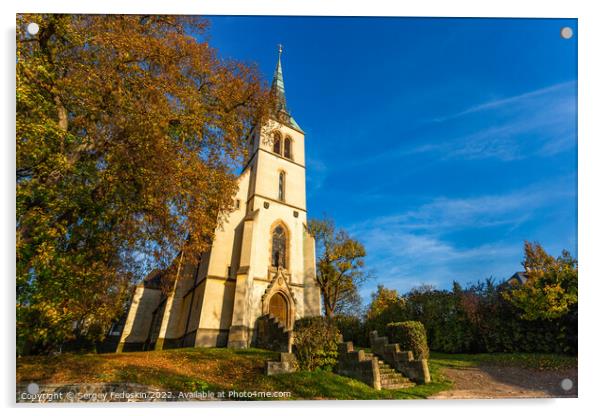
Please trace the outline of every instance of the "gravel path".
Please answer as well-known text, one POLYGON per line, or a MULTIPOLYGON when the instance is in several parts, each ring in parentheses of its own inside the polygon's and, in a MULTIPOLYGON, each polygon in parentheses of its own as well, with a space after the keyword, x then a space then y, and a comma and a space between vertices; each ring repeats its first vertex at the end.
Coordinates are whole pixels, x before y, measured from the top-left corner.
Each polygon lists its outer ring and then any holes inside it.
POLYGON ((538 370, 513 367, 481 366, 479 367, 449 368, 441 370, 444 376, 453 381, 454 387, 430 397, 432 399, 474 399, 519 398, 577 397, 577 369, 559 370, 538 370), (571 387, 567 390, 563 389, 562 383, 564 379, 572 380, 572 386, 566 380, 563 387, 571 387))

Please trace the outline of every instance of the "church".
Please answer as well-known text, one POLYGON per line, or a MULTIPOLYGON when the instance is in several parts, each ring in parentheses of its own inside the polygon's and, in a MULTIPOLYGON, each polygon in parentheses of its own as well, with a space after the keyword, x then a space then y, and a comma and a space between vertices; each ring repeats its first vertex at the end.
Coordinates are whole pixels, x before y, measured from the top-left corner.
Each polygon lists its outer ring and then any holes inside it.
POLYGON ((196 264, 180 264, 173 290, 167 296, 160 288, 162 272, 153 271, 136 287, 120 333, 117 352, 187 347, 224 347, 244 348, 254 346, 282 350, 290 347, 290 336, 295 320, 302 317, 321 315, 320 292, 315 279, 315 243, 307 228, 305 161, 305 134, 287 109, 281 60, 282 50, 280 45, 277 64, 271 88, 276 97, 276 111, 265 125, 255 127, 249 143, 249 156, 238 179, 238 189, 235 199, 235 209, 216 231, 211 249, 201 255, 196 264))

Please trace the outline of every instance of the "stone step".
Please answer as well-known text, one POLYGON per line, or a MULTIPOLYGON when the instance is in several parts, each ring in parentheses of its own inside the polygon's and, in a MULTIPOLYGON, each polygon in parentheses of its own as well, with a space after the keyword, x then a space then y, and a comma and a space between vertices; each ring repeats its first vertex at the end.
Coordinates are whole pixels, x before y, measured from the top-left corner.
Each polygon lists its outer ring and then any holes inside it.
POLYGON ((411 381, 405 378, 401 377, 400 378, 396 378, 382 379, 381 377, 381 384, 398 384, 411 383, 411 381))
POLYGON ((400 374, 396 373, 391 373, 393 374, 381 374, 381 380, 388 380, 386 381, 394 380, 405 381, 409 381, 407 378, 400 374))
POLYGON ((393 371, 391 372, 381 372, 381 375, 384 376, 390 377, 394 376, 405 377, 403 374, 397 371, 393 371))
POLYGON ((390 368, 379 368, 381 374, 396 374, 395 370, 394 370, 390 368))
POLYGON ((381 387, 385 388, 392 385, 406 385, 410 382, 408 382, 401 380, 396 380, 382 381, 381 379, 381 387))
POLYGON ((390 380, 381 380, 381 386, 385 387, 391 385, 413 385, 413 384, 410 380, 400 379, 392 379, 390 380))
POLYGON ((380 359, 378 361, 378 365, 380 373, 380 377, 381 387, 384 389, 397 389, 410 387, 415 385, 413 382, 397 371, 387 363, 380 359))
POLYGON ((285 327, 276 317, 270 316, 268 319, 270 322, 277 325, 279 329, 283 330, 284 332, 285 328, 285 327))
POLYGON ((403 382, 407 382, 412 381, 399 373, 393 373, 395 374, 390 374, 382 375, 381 373, 381 380, 388 381, 395 380, 403 382))
POLYGON ((390 390, 397 389, 403 389, 415 386, 415 384, 410 382, 411 383, 404 383, 384 384, 386 385, 381 384, 381 388, 384 389, 390 390))

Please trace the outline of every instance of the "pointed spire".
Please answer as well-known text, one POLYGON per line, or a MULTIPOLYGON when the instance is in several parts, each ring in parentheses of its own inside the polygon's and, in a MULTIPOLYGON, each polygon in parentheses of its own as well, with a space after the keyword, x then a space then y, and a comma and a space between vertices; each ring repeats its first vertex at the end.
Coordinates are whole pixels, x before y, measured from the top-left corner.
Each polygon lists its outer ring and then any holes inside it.
POLYGON ((301 128, 290 114, 287 108, 281 60, 282 50, 283 52, 283 47, 280 43, 278 46, 278 58, 276 70, 275 70, 271 88, 272 92, 276 97, 276 113, 279 121, 284 123, 301 132, 304 132, 301 128))
POLYGON ((277 106, 277 110, 286 112, 288 114, 286 103, 284 83, 282 69, 281 58, 283 47, 280 43, 278 46, 278 58, 276 70, 275 69, 272 85, 272 91, 276 93, 277 106))

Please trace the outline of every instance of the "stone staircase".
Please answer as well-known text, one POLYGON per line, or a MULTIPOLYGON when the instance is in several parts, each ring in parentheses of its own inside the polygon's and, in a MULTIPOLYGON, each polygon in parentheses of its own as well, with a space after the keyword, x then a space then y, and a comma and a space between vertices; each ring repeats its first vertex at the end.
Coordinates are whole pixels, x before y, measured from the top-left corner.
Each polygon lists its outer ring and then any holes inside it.
POLYGON ((286 330, 284 325, 278 318, 271 314, 268 314, 267 316, 267 320, 274 325, 278 327, 278 329, 282 331, 283 332, 287 331, 286 330))
POLYGON ((378 360, 379 370, 380 374, 381 388, 384 389, 398 389, 412 387, 416 384, 411 382, 408 378, 404 377, 401 373, 397 372, 387 364, 381 360, 378 360))
POLYGON ((290 333, 282 323, 272 313, 259 318, 257 324, 257 331, 256 346, 258 347, 281 352, 290 352, 289 347, 290 333))
POLYGON ((370 331, 370 340, 371 350, 376 357, 378 357, 379 362, 387 365, 391 368, 407 377, 412 381, 420 384, 431 383, 430 373, 427 360, 423 358, 415 359, 412 351, 403 351, 398 343, 389 343, 388 338, 378 336, 377 331, 370 331))
POLYGON ((415 383, 396 370, 377 355, 362 349, 355 350, 352 342, 341 342, 338 347, 339 356, 337 370, 339 374, 356 379, 363 382, 377 390, 386 389, 399 389, 411 387, 415 385, 415 383))
MULTIPOLYGON (((382 389, 398 389, 412 387, 416 385, 413 382, 394 369, 380 358, 376 357, 380 376, 380 384, 382 389)), ((374 354, 370 353, 364 352, 364 357, 370 359, 374 358, 374 354)))

